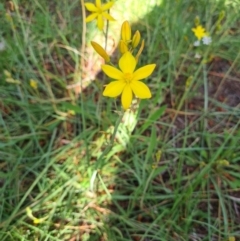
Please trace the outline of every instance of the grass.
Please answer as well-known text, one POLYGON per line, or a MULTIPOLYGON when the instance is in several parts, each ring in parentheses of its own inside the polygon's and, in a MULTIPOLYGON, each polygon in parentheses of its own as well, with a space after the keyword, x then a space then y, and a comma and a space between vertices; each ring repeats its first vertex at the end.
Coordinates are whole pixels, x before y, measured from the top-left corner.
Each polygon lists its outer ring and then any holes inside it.
POLYGON ((0 22, 4 23, 0 31, 0 42, 7 46, 0 53, 0 241, 62 240, 122 240, 152 241, 191 240, 207 240, 230 241, 240 239, 239 225, 240 199, 240 176, 239 172, 240 152, 239 103, 240 85, 239 81, 240 57, 239 51, 240 43, 239 18, 240 2, 227 0, 197 1, 188 0, 170 1, 152 1, 143 9, 144 0, 124 7, 124 1, 118 0, 112 11, 118 18, 119 22, 110 24, 108 45, 119 33, 118 25, 128 16, 134 30, 139 29, 145 41, 145 47, 138 66, 156 62, 157 67, 152 77, 146 80, 153 94, 152 99, 142 101, 136 111, 127 111, 121 120, 119 101, 102 97, 102 84, 109 82, 97 68, 99 62, 89 46, 89 41, 98 34, 94 24, 87 24, 87 35, 82 39, 82 11, 80 1, 33 1, 16 0, 0 5, 0 22), (204 27, 209 31, 213 41, 211 45, 197 48, 192 45, 195 40, 192 30, 197 16, 204 27), (29 85, 31 79, 37 83, 36 90, 29 85), (116 138, 111 137, 117 122, 116 138), (27 206, 31 209, 33 216, 26 212, 27 206), (197 52, 203 57, 198 59, 194 57, 197 52), (81 45, 86 40, 85 53, 81 45))

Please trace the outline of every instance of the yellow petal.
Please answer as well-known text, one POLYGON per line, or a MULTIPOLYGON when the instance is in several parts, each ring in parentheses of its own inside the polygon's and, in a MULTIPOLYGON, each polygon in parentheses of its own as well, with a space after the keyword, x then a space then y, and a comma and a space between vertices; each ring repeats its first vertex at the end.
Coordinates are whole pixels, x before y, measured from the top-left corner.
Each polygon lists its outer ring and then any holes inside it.
POLYGON ((134 35, 132 41, 132 47, 135 48, 137 47, 140 41, 141 36, 139 31, 137 30, 134 35))
POLYGON ((129 108, 132 102, 132 91, 130 87, 130 85, 126 84, 123 90, 121 98, 122 105, 125 110, 129 108))
POLYGON ((102 32, 104 24, 104 23, 102 14, 99 14, 98 17, 97 21, 97 25, 100 31, 101 30, 102 32))
POLYGON ((92 3, 86 3, 84 4, 87 10, 91 12, 97 12, 98 10, 96 6, 92 3))
POLYGON ((131 29, 130 25, 128 21, 124 21, 121 28, 121 36, 123 41, 130 41, 131 39, 131 29))
POLYGON ((144 66, 136 70, 133 74, 133 81, 136 80, 140 80, 146 78, 151 75, 156 66, 156 64, 150 64, 145 66, 144 66))
POLYGON ((97 19, 98 14, 96 13, 92 13, 94 14, 91 14, 87 17, 85 21, 88 22, 93 21, 96 17, 97 19))
POLYGON ((95 3, 96 3, 96 7, 100 9, 101 7, 101 0, 96 0, 95 3))
POLYGON ((91 44, 94 49, 106 62, 110 62, 110 58, 104 49, 97 43, 93 41, 91 41, 91 44))
POLYGON ((134 93, 138 98, 143 99, 151 98, 151 96, 152 96, 150 91, 147 85, 140 81, 132 81, 130 85, 131 88, 134 93))
POLYGON ((123 73, 119 70, 116 68, 109 65, 102 65, 102 69, 105 74, 111 78, 119 80, 123 79, 123 73))
POLYGON ((126 84, 126 82, 124 81, 114 81, 112 82, 106 86, 105 90, 104 88, 103 96, 111 97, 115 97, 119 96, 122 92, 126 84))
POLYGON ((102 14, 106 19, 111 21, 115 21, 115 19, 109 14, 105 12, 102 13, 102 14))
POLYGON ((123 54, 119 61, 119 66, 123 73, 133 73, 133 72, 135 69, 136 65, 136 61, 132 54, 128 51, 127 52, 123 54))
POLYGON ((109 2, 105 4, 101 7, 102 11, 105 11, 109 9, 113 6, 114 2, 112 1, 109 2))

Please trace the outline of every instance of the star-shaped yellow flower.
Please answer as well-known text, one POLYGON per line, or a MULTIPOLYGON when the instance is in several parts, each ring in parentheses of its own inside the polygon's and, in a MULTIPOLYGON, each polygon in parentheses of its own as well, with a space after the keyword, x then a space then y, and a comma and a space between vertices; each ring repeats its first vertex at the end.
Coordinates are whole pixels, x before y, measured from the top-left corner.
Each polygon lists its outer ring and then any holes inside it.
POLYGON ((93 19, 97 19, 97 24, 98 28, 102 31, 104 26, 104 19, 110 20, 115 20, 111 15, 107 13, 107 9, 108 10, 113 6, 114 2, 112 1, 111 1, 107 3, 102 5, 101 0, 96 0, 95 5, 92 3, 85 3, 85 6, 88 11, 93 12, 86 18, 86 22, 89 22, 95 20, 93 19))
POLYGON ((125 110, 129 108, 132 102, 133 94, 140 99, 144 99, 151 98, 151 93, 147 85, 140 81, 139 80, 146 78, 151 75, 157 64, 151 64, 147 65, 135 70, 136 66, 136 60, 132 54, 128 51, 122 55, 122 56, 119 60, 119 66, 120 70, 116 68, 109 65, 102 65, 102 69, 105 74, 111 78, 116 80, 107 85, 103 93, 104 96, 111 97, 116 97, 121 95, 121 99, 122 105, 125 110))
POLYGON ((30 85, 33 89, 37 89, 38 87, 38 82, 36 80, 30 79, 29 83, 30 85))
POLYGON ((205 35, 206 37, 206 32, 205 28, 204 28, 200 25, 199 24, 196 28, 192 28, 192 30, 197 38, 199 39, 197 40, 201 40, 205 35))

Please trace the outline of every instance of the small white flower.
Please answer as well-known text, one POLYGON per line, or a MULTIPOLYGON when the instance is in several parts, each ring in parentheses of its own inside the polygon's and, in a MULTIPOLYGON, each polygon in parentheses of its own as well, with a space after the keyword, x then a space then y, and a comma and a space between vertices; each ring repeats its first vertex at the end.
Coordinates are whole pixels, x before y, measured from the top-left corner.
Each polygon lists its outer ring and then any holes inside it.
POLYGON ((200 41, 198 40, 193 43, 193 44, 195 47, 200 46, 200 41))
POLYGON ((212 38, 208 36, 205 36, 202 38, 203 44, 207 45, 211 44, 212 40, 212 38))
POLYGON ((196 53, 194 57, 195 58, 200 59, 201 57, 202 56, 198 53, 196 53))

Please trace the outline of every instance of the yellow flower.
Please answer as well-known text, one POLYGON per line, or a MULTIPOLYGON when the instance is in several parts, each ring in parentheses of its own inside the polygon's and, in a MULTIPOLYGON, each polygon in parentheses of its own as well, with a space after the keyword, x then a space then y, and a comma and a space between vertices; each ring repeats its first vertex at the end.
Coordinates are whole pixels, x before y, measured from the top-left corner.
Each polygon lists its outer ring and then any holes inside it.
POLYGON ((107 3, 102 5, 101 2, 101 0, 97 0, 95 1, 95 5, 92 3, 85 3, 85 6, 88 11, 93 12, 86 18, 86 22, 89 22, 95 20, 93 19, 97 19, 97 25, 98 27, 102 32, 104 24, 104 19, 110 20, 111 21, 115 20, 111 15, 107 13, 107 9, 108 10, 113 6, 114 2, 112 1, 111 1, 107 3))
POLYGON ((116 80, 107 85, 103 93, 103 96, 112 97, 116 97, 121 95, 121 99, 122 105, 125 110, 129 108, 132 102, 133 94, 140 99, 144 99, 151 98, 151 93, 147 85, 140 81, 139 80, 146 78, 151 75, 157 64, 151 64, 147 65, 135 70, 136 66, 136 61, 132 54, 128 51, 123 54, 119 61, 119 66, 120 70, 116 68, 109 65, 102 65, 102 69, 105 74, 111 78, 116 80))
POLYGON ((192 28, 192 30, 197 38, 199 39, 197 40, 201 40, 205 35, 206 37, 206 32, 205 28, 204 28, 200 25, 199 24, 196 28, 192 28))
POLYGON ((94 49, 106 62, 110 62, 110 58, 109 56, 103 48, 97 43, 93 41, 91 41, 91 44, 94 49))
POLYGON ((29 83, 30 85, 33 89, 37 89, 38 88, 38 84, 36 80, 30 79, 29 83))

